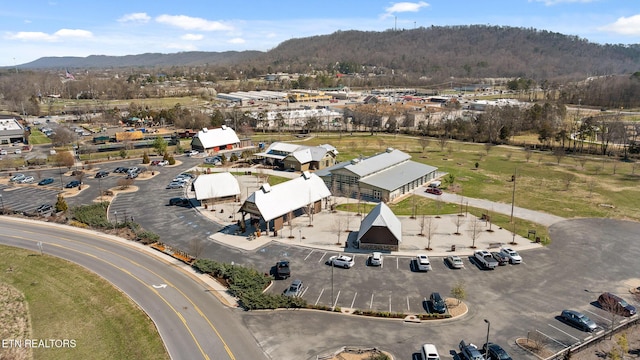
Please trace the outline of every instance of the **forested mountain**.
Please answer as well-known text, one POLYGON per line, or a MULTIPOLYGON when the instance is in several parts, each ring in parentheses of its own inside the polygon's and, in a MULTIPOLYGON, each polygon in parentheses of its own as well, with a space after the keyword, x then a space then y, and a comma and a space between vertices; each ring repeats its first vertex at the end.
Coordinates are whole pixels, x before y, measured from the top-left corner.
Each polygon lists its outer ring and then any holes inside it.
POLYGON ((91 56, 84 58, 44 58, 19 66, 23 68, 78 68, 187 66, 226 66, 253 74, 263 74, 269 72, 294 72, 307 73, 311 70, 335 72, 369 73, 399 76, 404 75, 446 81, 451 78, 520 77, 530 78, 538 81, 562 78, 582 78, 590 76, 630 73, 640 70, 640 44, 629 45, 599 45, 577 37, 537 29, 477 25, 420 28, 408 30, 390 30, 382 32, 338 31, 332 34, 287 40, 268 52, 251 51, 239 52, 187 52, 171 54, 149 54, 122 56, 91 56))

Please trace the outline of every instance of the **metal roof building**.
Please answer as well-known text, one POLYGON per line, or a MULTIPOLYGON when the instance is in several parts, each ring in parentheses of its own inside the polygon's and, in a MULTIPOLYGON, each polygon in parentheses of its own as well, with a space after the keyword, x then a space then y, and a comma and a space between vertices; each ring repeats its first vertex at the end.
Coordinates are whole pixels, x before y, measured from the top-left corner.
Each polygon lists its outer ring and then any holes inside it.
POLYGON ((330 144, 324 144, 316 146, 310 146, 286 143, 282 142, 273 142, 265 151, 255 154, 256 157, 262 158, 269 164, 281 166, 287 169, 291 168, 297 171, 303 171, 320 169, 331 166, 335 164, 335 159, 338 153, 337 149, 330 144))
POLYGON ((240 140, 233 129, 224 125, 221 128, 211 129, 204 128, 193 137, 191 144, 192 148, 202 152, 210 150, 216 151, 233 148, 239 146, 240 140))
POLYGON ((411 156, 401 151, 390 148, 384 152, 367 158, 358 158, 347 162, 343 162, 316 172, 318 176, 322 178, 327 185, 336 196, 341 195, 351 197, 385 202, 392 201, 402 197, 435 178, 437 169, 438 168, 410 160, 411 156))
POLYGON ((250 214, 253 219, 264 221, 268 232, 270 228, 276 230, 282 229, 284 222, 291 218, 296 217, 309 212, 313 213, 320 212, 322 207, 322 200, 325 200, 332 195, 323 181, 317 176, 308 172, 303 172, 301 176, 292 180, 272 186, 268 184, 264 184, 256 191, 248 197, 240 208, 243 218, 246 214, 250 214))
POLYGON ((387 205, 381 202, 375 207, 371 211, 363 220, 360 226, 357 238, 357 246, 361 249, 393 251, 397 251, 402 238, 402 226, 401 222, 395 215, 387 205))
POLYGON ((194 180, 193 185, 196 199, 206 204, 210 204, 228 201, 236 201, 240 194, 240 187, 236 178, 231 174, 227 172, 222 173, 206 174, 200 175, 194 180))

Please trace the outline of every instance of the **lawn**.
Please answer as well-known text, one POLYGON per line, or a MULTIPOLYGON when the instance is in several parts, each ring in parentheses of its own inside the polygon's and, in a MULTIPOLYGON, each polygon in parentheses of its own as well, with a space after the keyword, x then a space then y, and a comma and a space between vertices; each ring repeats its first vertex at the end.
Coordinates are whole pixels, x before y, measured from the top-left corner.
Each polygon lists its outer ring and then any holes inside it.
POLYGON ((443 145, 436 139, 431 139, 424 151, 417 137, 398 135, 372 135, 359 133, 354 135, 318 134, 303 141, 293 136, 273 134, 259 137, 263 140, 277 139, 308 145, 331 144, 340 151, 338 161, 344 161, 360 156, 369 156, 382 151, 389 146, 411 154, 414 161, 438 167, 439 171, 454 175, 454 184, 443 181, 443 186, 465 197, 481 198, 510 204, 515 187, 510 177, 516 172, 515 195, 515 205, 568 218, 598 217, 640 220, 640 214, 637 210, 636 199, 640 199, 640 164, 619 161, 614 158, 564 156, 559 159, 550 152, 533 151, 527 152, 520 148, 505 146, 486 147, 482 144, 475 144, 450 141, 443 145))
MULTIPOLYGON (((169 358, 162 341, 153 323, 137 305, 103 279, 79 266, 58 258, 38 254, 22 249, 0 246, 0 251, 3 255, 0 259, 0 283, 10 285, 22 293, 27 303, 31 330, 30 339, 71 339, 76 341, 76 348, 34 349, 34 358, 41 359, 165 359, 169 358)), ((19 321, 19 319, 5 319, 2 321, 19 321)), ((4 358, 2 349, 0 349, 0 358, 4 358)))
POLYGON ((43 133, 37 129, 32 127, 31 130, 31 135, 30 135, 28 140, 30 144, 35 145, 46 144, 51 143, 51 139, 48 137, 43 133))

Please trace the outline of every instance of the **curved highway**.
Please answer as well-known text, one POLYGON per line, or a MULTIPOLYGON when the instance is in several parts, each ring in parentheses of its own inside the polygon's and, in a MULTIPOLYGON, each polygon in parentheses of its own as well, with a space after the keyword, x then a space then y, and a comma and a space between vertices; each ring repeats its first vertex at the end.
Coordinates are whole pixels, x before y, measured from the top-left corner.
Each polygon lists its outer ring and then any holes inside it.
POLYGON ((44 253, 71 261, 85 267, 106 279, 125 293, 142 308, 155 323, 171 358, 176 359, 267 359, 253 337, 240 322, 239 316, 218 301, 207 286, 192 275, 149 254, 145 249, 97 232, 44 223, 4 217, 0 217, 0 243, 40 252, 37 242, 41 242, 44 253))

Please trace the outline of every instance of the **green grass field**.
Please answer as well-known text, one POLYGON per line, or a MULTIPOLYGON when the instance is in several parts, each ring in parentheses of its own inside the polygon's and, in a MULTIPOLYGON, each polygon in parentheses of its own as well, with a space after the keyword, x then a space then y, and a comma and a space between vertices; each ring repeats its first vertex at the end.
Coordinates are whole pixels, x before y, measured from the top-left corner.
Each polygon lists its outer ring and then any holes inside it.
POLYGON ((310 138, 302 140, 292 135, 266 134, 256 134, 253 141, 285 141, 308 145, 331 144, 340 151, 338 161, 347 161, 360 155, 369 156, 391 147, 410 153, 415 161, 438 167, 439 171, 454 175, 454 186, 442 183, 462 196, 486 199, 510 204, 513 191, 512 175, 517 172, 515 199, 516 206, 542 211, 568 218, 597 217, 640 220, 640 214, 637 210, 637 201, 640 197, 640 165, 608 158, 592 157, 586 158, 583 166, 579 157, 566 156, 558 160, 552 153, 533 151, 529 154, 520 148, 505 146, 494 146, 487 150, 484 145, 449 141, 442 148, 436 139, 431 139, 424 151, 417 138, 407 136, 356 134, 351 137, 348 133, 341 136, 334 134, 315 134, 310 138))
MULTIPOLYGON (((75 339, 76 348, 46 349, 34 349, 34 358, 39 359, 169 359, 168 355, 153 323, 137 305, 103 279, 79 266, 57 258, 38 254, 22 249, 0 246, 0 251, 3 255, 0 259, 0 282, 13 286, 23 294, 28 304, 32 339, 75 339)), ((15 321, 9 318, 2 321, 15 321)), ((4 357, 0 349, 0 358, 4 357)))

